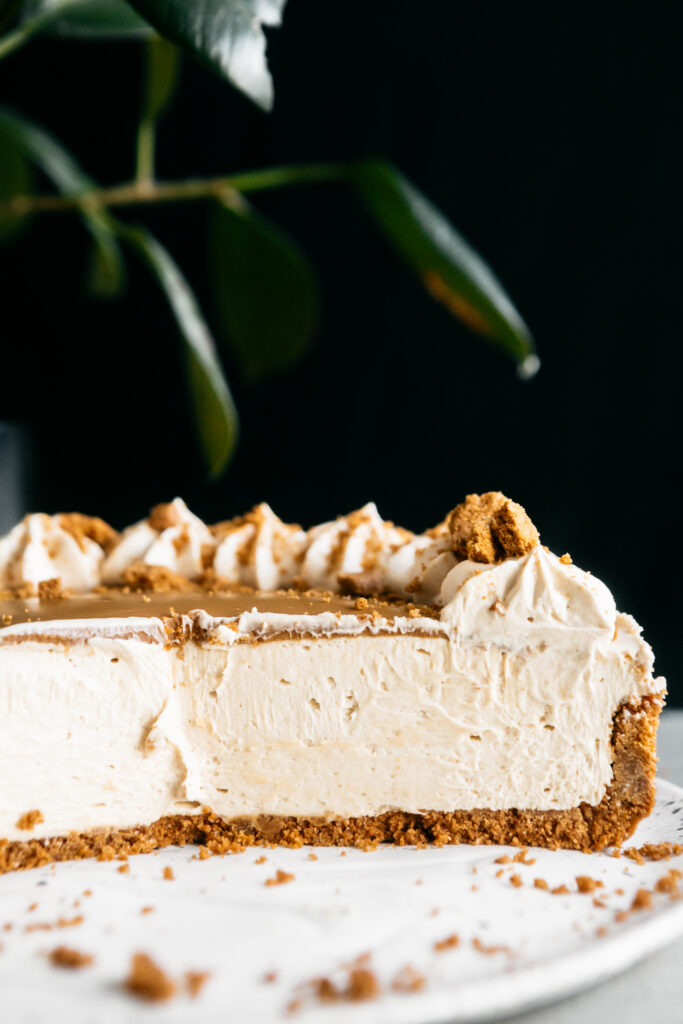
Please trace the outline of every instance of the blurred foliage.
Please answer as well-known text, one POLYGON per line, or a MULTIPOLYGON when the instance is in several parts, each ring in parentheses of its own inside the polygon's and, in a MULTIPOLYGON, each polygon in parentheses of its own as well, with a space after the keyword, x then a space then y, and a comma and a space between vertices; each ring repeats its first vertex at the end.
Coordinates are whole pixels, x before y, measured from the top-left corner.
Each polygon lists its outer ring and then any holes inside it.
POLYGON ((185 54, 225 79, 265 111, 273 105, 273 83, 267 65, 265 27, 279 26, 286 0, 71 0, 0 0, 0 59, 8 57, 40 32, 60 36, 139 39, 145 54, 146 67, 137 136, 135 179, 118 186, 104 188, 87 175, 56 138, 15 111, 0 107, 0 242, 10 242, 37 216, 49 212, 76 212, 89 232, 93 249, 88 286, 95 295, 112 298, 125 288, 124 250, 138 254, 165 294, 187 358, 187 386, 201 448, 209 475, 216 478, 226 469, 238 439, 238 417, 225 374, 210 331, 188 283, 171 254, 146 228, 113 216, 113 208, 171 201, 207 200, 212 203, 209 254, 216 299, 217 339, 247 379, 255 380, 288 367, 300 359, 312 341, 318 314, 317 287, 312 269, 297 244, 255 210, 243 194, 260 190, 331 180, 355 191, 390 244, 416 272, 427 291, 462 322, 514 358, 523 376, 530 376, 539 366, 530 332, 490 269, 448 221, 395 167, 382 160, 269 168, 212 179, 172 182, 159 181, 155 167, 156 124, 173 99, 185 54), (54 195, 31 191, 36 171, 52 184, 54 195))

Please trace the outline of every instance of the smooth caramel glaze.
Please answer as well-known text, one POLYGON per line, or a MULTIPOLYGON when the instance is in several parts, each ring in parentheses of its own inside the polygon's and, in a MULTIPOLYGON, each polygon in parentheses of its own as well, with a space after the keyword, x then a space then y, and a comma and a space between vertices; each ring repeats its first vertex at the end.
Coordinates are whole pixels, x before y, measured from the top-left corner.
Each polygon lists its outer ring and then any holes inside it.
POLYGON ((164 619, 200 610, 216 618, 233 618, 254 609, 262 613, 298 616, 328 613, 354 614, 360 619, 372 618, 376 613, 389 620, 408 616, 408 606, 399 602, 394 603, 371 599, 362 599, 362 604, 357 598, 322 594, 318 595, 277 592, 222 593, 190 592, 173 592, 160 594, 126 593, 112 590, 105 593, 78 595, 46 601, 36 598, 0 601, 0 620, 5 626, 31 622, 138 617, 164 619))

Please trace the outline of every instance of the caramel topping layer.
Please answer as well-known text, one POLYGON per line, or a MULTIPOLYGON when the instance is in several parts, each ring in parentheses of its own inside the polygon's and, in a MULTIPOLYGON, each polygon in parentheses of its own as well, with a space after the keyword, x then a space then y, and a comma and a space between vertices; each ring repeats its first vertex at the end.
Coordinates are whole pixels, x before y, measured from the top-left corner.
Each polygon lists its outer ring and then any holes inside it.
MULTIPOLYGON (((104 594, 79 595, 47 601, 35 599, 0 601, 0 621, 4 625, 14 625, 30 622, 137 617, 162 619, 186 614, 199 608, 215 618, 233 618, 255 609, 260 613, 297 616, 331 613, 354 614, 360 619, 372 618, 379 613, 386 620, 408 617, 410 605, 363 598, 359 599, 334 595, 291 594, 275 592, 232 593, 210 594, 198 592, 175 592, 160 594, 127 593, 112 591, 104 594)), ((430 609, 421 609, 421 614, 429 614, 430 609)))

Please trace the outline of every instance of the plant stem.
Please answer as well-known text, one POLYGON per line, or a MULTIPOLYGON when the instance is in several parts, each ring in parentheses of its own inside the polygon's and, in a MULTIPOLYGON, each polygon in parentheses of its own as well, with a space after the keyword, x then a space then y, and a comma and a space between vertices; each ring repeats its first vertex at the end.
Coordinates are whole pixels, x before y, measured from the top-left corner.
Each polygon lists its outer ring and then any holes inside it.
POLYGON ((21 25, 0 38, 0 60, 9 55, 22 46, 37 32, 54 18, 54 12, 49 12, 25 22, 21 25))
POLYGON ((343 180, 348 177, 348 166, 341 164, 329 164, 315 163, 297 165, 283 166, 261 169, 231 176, 225 180, 231 190, 242 193, 253 192, 286 186, 328 181, 343 180))
POLYGON ((148 186, 153 182, 155 175, 156 121, 172 93, 177 64, 177 51, 167 43, 153 38, 144 47, 143 95, 137 137, 135 180, 148 186))
POLYGON ((182 202, 210 198, 229 199, 237 194, 315 182, 344 180, 348 175, 348 168, 341 164, 302 164, 261 169, 223 177, 170 182, 140 180, 69 196, 51 195, 16 196, 0 205, 0 218, 50 212, 68 212, 87 206, 102 208, 158 203, 182 202))
POLYGON ((144 185, 148 192, 154 179, 155 165, 155 153, 156 127, 154 119, 149 117, 143 117, 139 123, 137 136, 136 157, 136 167, 135 180, 138 185, 144 185))

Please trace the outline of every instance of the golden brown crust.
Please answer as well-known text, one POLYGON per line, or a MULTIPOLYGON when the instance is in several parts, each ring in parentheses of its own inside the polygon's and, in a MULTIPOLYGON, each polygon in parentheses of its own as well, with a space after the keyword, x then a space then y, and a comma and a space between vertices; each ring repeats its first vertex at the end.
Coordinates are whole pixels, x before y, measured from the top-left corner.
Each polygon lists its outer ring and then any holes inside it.
POLYGON ((448 522, 454 550, 460 557, 483 563, 494 563, 508 557, 518 557, 527 553, 539 543, 539 533, 522 506, 512 501, 500 492, 487 492, 483 494, 471 494, 449 514, 448 522))
POLYGON ((96 857, 106 859, 147 852, 170 845, 200 844, 217 854, 240 851, 249 846, 278 844, 293 847, 304 845, 373 847, 382 842, 402 845, 489 844, 571 849, 588 852, 623 843, 633 832, 638 822, 652 812, 655 799, 656 731, 662 704, 660 697, 652 695, 622 706, 615 715, 612 735, 613 779, 600 803, 559 811, 489 810, 430 812, 421 815, 398 811, 372 816, 331 821, 298 817, 264 817, 253 820, 223 820, 208 809, 197 815, 179 815, 162 818, 149 825, 108 832, 91 832, 40 840, 16 841, 0 840, 0 873, 40 866, 52 862, 96 857))

